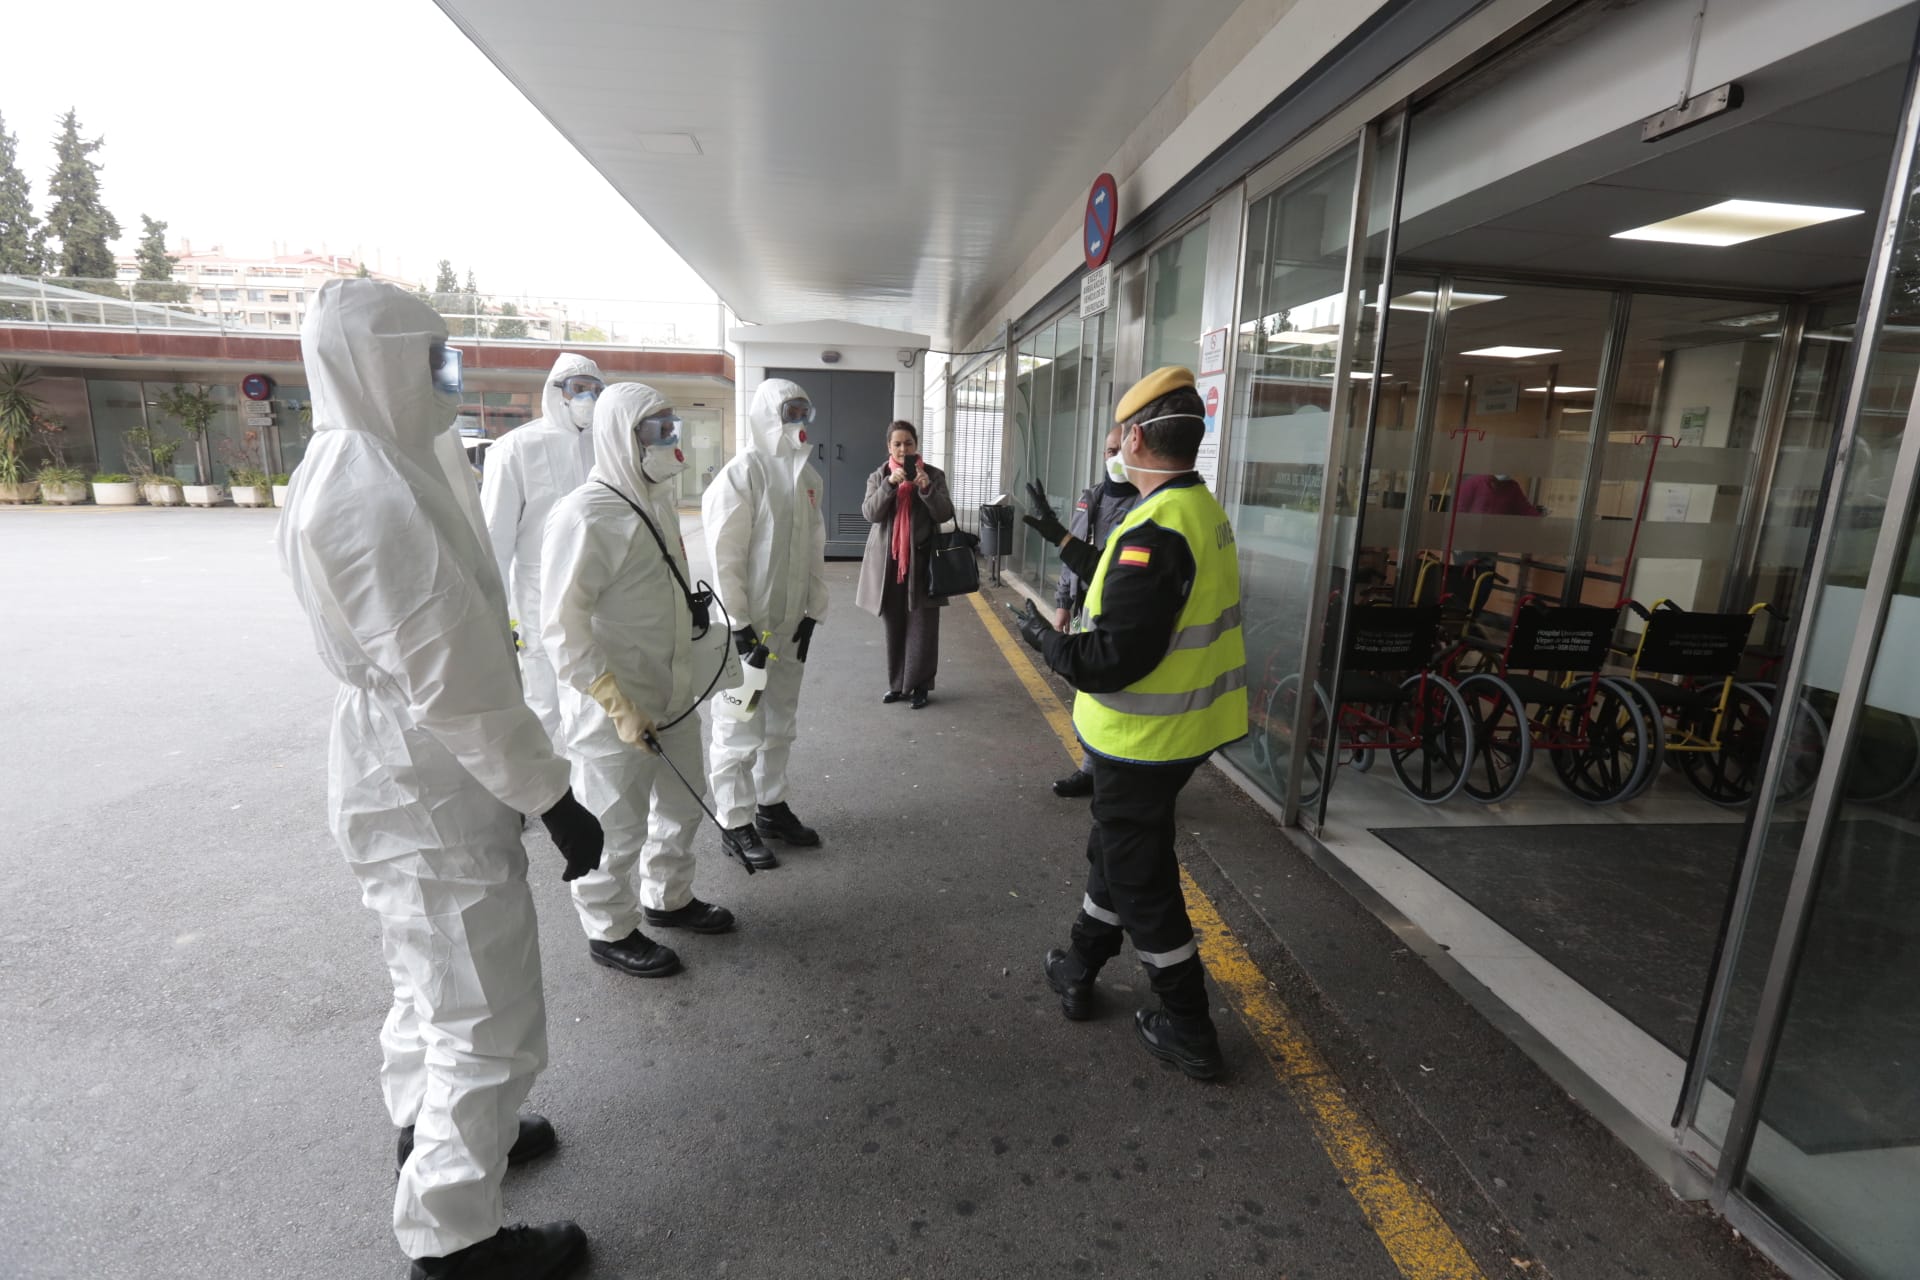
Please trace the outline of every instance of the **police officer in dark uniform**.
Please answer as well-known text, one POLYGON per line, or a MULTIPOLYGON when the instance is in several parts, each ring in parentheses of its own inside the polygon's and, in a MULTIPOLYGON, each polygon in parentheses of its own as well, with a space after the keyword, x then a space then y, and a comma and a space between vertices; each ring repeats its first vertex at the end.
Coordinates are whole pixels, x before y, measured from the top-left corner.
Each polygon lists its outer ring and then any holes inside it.
POLYGON ((1136 1033, 1147 1051, 1197 1079, 1213 1078, 1223 1066, 1205 987, 1205 974, 1183 898, 1174 846, 1176 797, 1203 761, 1216 749, 1247 734, 1248 715, 1237 554, 1230 519, 1193 467, 1205 430, 1204 408, 1190 370, 1170 365, 1139 381, 1121 400, 1114 418, 1123 428, 1120 457, 1141 498, 1100 551, 1069 533, 1035 484, 1028 487, 1034 510, 1024 521, 1061 548, 1062 561, 1090 582, 1084 610, 1089 629, 1064 635, 1030 605, 1021 620, 1022 638, 1077 690, 1073 723, 1092 764, 1093 790, 1087 890, 1067 947, 1048 952, 1043 969, 1069 1020, 1090 1017, 1097 972, 1130 938, 1162 1007, 1136 1013, 1136 1033))

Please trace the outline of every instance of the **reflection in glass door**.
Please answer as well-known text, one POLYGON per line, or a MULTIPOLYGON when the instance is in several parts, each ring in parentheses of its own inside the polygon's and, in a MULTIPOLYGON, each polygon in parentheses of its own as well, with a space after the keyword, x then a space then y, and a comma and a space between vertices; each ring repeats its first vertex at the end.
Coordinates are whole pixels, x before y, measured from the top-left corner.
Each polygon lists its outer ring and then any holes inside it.
MULTIPOLYGON (((1319 577, 1321 506, 1335 406, 1358 152, 1352 145, 1250 206, 1248 213, 1232 402, 1233 465, 1223 492, 1239 546, 1251 721, 1249 737, 1225 751, 1259 785, 1286 802, 1302 703, 1318 681, 1306 675, 1308 627, 1326 611, 1315 607, 1310 593, 1330 589, 1319 577)), ((1303 786, 1317 795, 1312 751, 1302 754, 1303 786)))

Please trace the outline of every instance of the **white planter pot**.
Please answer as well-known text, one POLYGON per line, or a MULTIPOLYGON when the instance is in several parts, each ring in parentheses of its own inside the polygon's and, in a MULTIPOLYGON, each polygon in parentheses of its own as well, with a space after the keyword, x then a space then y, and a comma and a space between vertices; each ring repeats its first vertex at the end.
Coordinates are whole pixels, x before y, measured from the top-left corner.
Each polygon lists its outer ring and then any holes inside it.
POLYGON ((148 504, 154 506, 177 506, 184 504, 184 494, 181 486, 169 484, 145 484, 140 486, 143 496, 148 504))
POLYGON ((88 486, 80 481, 70 483, 46 483, 42 485, 42 497, 45 502, 52 505, 79 505, 87 500, 88 486))
POLYGON ((215 507, 225 500, 221 485, 184 485, 183 490, 185 502, 189 505, 200 507, 215 507))
POLYGON ((39 493, 39 484, 33 480, 14 484, 0 484, 0 503, 27 504, 35 502, 39 493))
POLYGON ((237 506, 257 508, 269 506, 271 502, 270 490, 263 486, 234 486, 231 490, 233 500, 237 506))
POLYGON ((140 504, 140 485, 133 483, 101 483, 95 482, 92 487, 95 503, 102 506, 132 506, 140 504))
POLYGON ((272 489, 273 505, 277 507, 284 507, 289 486, 281 485, 273 485, 272 489))

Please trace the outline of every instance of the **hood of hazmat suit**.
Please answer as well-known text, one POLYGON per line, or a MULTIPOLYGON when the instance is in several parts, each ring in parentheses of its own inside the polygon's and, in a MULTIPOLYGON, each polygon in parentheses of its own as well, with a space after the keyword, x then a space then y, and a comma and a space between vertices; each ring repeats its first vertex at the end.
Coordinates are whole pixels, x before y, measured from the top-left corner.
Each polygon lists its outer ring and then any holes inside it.
MULTIPOLYGON (((522 698, 504 590, 487 543, 472 475, 451 425, 459 404, 435 389, 429 377, 429 352, 448 338, 445 320, 403 290, 373 280, 341 280, 324 284, 302 331, 302 349, 312 398, 314 437, 292 480, 277 537, 279 557, 310 620, 322 662, 350 689, 364 691, 403 727, 423 730, 494 796, 519 813, 544 813, 566 792, 568 771, 522 698)), ((372 770, 375 761, 341 760, 336 750, 332 770, 372 770)))
POLYGON ((507 433, 487 450, 481 494, 482 506, 495 560, 503 581, 508 583, 511 602, 525 640, 534 641, 540 623, 539 578, 541 543, 546 520, 556 502, 586 481, 594 457, 592 429, 576 427, 565 394, 558 384, 570 377, 587 376, 604 380, 596 363, 582 354, 563 353, 554 365, 542 393, 542 417, 507 433))
POLYGON ((747 446, 721 469, 703 496, 703 527, 718 594, 736 627, 750 624, 759 631, 773 631, 772 649, 784 657, 796 626, 804 616, 823 621, 829 603, 824 564, 825 520, 819 504, 824 485, 809 461, 813 446, 797 441, 797 428, 780 423, 780 407, 789 400, 809 398, 798 384, 781 378, 761 382, 749 406, 747 446))
MULTIPOLYGON (((684 592, 635 506, 643 510, 668 550, 681 577, 690 579, 678 518, 673 477, 651 480, 645 472, 646 448, 637 431, 641 420, 670 408, 666 399, 644 383, 610 385, 597 402, 593 426, 595 459, 589 482, 559 501, 547 524, 541 559, 542 638, 561 685, 561 710, 569 752, 576 756, 612 756, 633 750, 620 740, 607 714, 587 692, 595 680, 609 672, 642 712, 660 726, 692 707, 715 673, 696 669, 692 614, 684 592)), ((724 635, 724 624, 715 616, 714 634, 724 635)))

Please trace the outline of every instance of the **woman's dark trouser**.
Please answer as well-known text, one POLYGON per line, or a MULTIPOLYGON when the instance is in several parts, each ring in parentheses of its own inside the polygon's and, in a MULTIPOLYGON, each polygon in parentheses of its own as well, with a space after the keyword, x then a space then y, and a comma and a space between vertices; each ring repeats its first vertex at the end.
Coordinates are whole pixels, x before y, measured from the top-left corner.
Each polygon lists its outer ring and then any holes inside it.
POLYGON ((1209 1019, 1204 970, 1186 909, 1175 851, 1175 802, 1200 762, 1153 766, 1122 764, 1092 753, 1093 823, 1087 850, 1089 869, 1085 898, 1072 930, 1072 951, 1091 976, 1120 951, 1123 935, 1130 939, 1148 972, 1150 984, 1169 1017, 1188 1023, 1209 1019))
POLYGON ((889 558, 884 579, 881 608, 886 634, 889 690, 902 694, 916 688, 933 689, 937 671, 939 652, 939 632, 941 608, 928 602, 917 609, 909 608, 909 583, 897 582, 897 563, 889 558))

